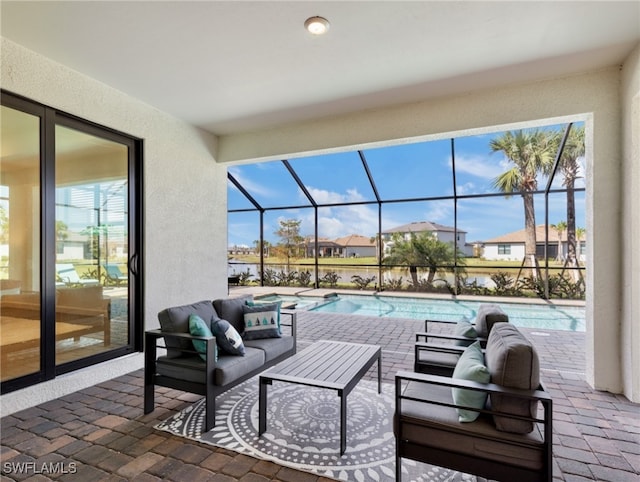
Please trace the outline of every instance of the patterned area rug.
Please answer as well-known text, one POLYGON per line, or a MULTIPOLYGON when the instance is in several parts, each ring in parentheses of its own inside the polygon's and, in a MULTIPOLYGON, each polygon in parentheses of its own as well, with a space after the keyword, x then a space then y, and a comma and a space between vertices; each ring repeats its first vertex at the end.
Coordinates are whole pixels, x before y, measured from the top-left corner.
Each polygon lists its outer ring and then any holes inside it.
MULTIPOLYGON (((347 398, 347 451, 340 457, 340 404, 336 391, 277 382, 268 387, 267 431, 258 438, 258 377, 241 384, 218 397, 216 401, 216 425, 211 431, 201 434, 204 423, 204 398, 156 426, 156 428, 184 437, 220 447, 333 479, 353 481, 395 481, 395 440, 393 434, 394 388, 393 384, 383 384, 382 394, 378 394, 377 382, 362 380, 347 398)), ((403 481, 425 482, 438 481, 476 481, 475 477, 450 470, 402 459, 403 481)))
MULTIPOLYGON (((395 440, 393 434, 394 388, 393 384, 383 384, 383 393, 378 395, 376 382, 362 380, 347 398, 347 449, 343 456, 339 455, 340 410, 339 399, 335 391, 277 382, 268 387, 267 431, 258 438, 258 377, 244 382, 216 399, 216 425, 211 431, 201 434, 204 423, 204 398, 156 426, 156 428, 181 436, 274 462, 300 470, 335 479, 351 481, 395 481, 395 440)), ((436 481, 475 481, 476 477, 403 459, 403 481, 427 482, 436 481)))

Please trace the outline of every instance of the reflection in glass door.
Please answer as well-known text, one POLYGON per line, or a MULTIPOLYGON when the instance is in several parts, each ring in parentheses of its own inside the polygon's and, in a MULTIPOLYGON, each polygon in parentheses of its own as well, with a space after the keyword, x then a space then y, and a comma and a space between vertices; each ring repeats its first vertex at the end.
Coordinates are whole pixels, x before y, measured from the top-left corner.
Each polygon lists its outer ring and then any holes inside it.
POLYGON ((0 245, 0 373, 2 381, 38 372, 41 366, 40 279, 40 123, 40 117, 2 106, 0 126, 0 245))
POLYGON ((56 336, 56 365, 61 364, 129 344, 128 289, 129 285, 128 262, 128 146, 67 127, 56 125, 56 207, 55 211, 56 261, 56 336))

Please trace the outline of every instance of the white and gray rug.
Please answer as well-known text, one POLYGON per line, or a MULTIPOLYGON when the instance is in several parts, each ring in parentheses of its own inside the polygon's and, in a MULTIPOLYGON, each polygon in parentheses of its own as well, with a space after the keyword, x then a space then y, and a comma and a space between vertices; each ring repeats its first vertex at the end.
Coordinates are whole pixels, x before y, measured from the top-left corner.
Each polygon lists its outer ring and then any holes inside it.
MULTIPOLYGON (((258 438, 258 377, 244 382, 216 399, 216 426, 209 432, 201 433, 204 422, 204 400, 199 401, 159 424, 155 428, 185 437, 330 478, 349 481, 395 481, 395 441, 393 433, 394 389, 393 384, 383 384, 383 393, 378 395, 376 382, 362 380, 347 398, 347 450, 340 457, 340 410, 339 399, 335 391, 277 382, 268 387, 267 431, 258 438)), ((403 458, 403 481, 425 482, 446 481, 476 481, 475 477, 446 469, 417 463, 403 458)))

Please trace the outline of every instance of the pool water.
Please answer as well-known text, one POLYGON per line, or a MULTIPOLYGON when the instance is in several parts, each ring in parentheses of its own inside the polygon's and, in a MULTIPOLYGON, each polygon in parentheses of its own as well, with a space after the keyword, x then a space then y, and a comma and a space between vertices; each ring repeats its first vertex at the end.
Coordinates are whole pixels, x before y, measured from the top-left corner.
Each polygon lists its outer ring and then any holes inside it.
MULTIPOLYGON (((451 321, 457 321, 465 317, 470 320, 475 317, 477 309, 482 302, 473 301, 446 300, 382 296, 339 295, 335 297, 327 298, 292 296, 273 296, 261 298, 263 300, 280 300, 287 304, 295 304, 296 309, 330 313, 338 313, 382 317, 394 317, 416 319, 429 319, 451 321)), ((523 327, 556 330, 585 331, 585 307, 512 303, 499 302, 500 306, 507 314, 514 325, 523 327)))

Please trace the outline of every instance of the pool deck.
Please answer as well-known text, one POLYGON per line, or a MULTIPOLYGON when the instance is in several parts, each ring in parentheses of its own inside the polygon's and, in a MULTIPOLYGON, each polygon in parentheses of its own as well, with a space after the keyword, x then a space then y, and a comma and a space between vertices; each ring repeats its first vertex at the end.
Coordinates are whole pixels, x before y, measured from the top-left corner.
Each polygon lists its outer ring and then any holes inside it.
MULTIPOLYGON (((138 370, 129 374, 13 414, 0 419, 2 480, 122 481, 129 480, 139 482, 169 480, 173 481, 256 482, 272 481, 289 482, 327 482, 327 479, 226 450, 205 445, 154 429, 154 425, 192 404, 199 396, 163 388, 156 388, 156 411, 143 415, 143 372, 138 370), (41 468, 46 463, 59 463, 68 469, 73 461, 76 473, 56 474, 50 478, 45 474, 7 473, 6 467, 19 467, 18 462, 32 462, 41 468)), ((554 399, 554 481, 577 482, 590 480, 620 482, 637 482, 640 478, 640 405, 629 402, 625 397, 592 389, 584 379, 584 333, 522 329, 535 344, 539 352, 543 382, 554 399)), ((417 320, 355 316, 326 313, 300 312, 298 316, 298 350, 321 338, 381 345, 382 349, 383 381, 393 382, 396 371, 413 369, 413 343, 415 332, 423 330, 423 321, 417 320)), ((365 376, 375 380, 378 370, 374 368, 365 376)))
POLYGON ((467 295, 454 296, 450 294, 413 292, 407 291, 375 291, 321 288, 281 287, 240 286, 232 288, 230 292, 234 296, 249 294, 256 296, 279 295, 321 298, 329 297, 341 294, 349 295, 412 298, 482 302, 501 303, 507 303, 550 306, 548 305, 584 307, 586 303, 582 300, 553 300, 549 301, 536 298, 523 298, 467 295))

